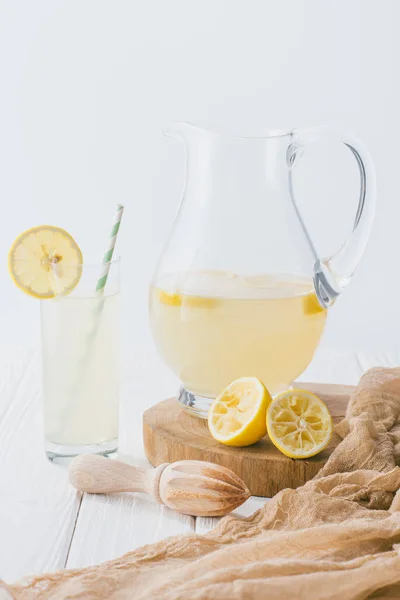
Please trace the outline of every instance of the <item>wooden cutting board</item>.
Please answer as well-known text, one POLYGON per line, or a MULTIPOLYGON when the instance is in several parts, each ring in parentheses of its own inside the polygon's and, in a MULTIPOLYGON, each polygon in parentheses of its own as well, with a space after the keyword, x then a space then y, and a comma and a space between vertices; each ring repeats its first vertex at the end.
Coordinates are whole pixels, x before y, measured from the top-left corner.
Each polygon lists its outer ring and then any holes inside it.
MULTIPOLYGON (((252 495, 271 497, 284 488, 296 488, 315 476, 324 464, 340 440, 335 433, 329 447, 318 455, 309 459, 297 460, 286 457, 272 444, 267 435, 255 445, 243 448, 233 448, 222 445, 213 439, 208 430, 207 422, 191 415, 173 398, 161 402, 146 411, 143 416, 143 429, 145 453, 150 462, 155 466, 184 459, 209 461, 229 468, 245 481, 252 495)), ((314 392, 327 404, 335 424, 344 417, 349 398, 355 387, 335 384, 297 383, 296 387, 307 389, 314 392)))

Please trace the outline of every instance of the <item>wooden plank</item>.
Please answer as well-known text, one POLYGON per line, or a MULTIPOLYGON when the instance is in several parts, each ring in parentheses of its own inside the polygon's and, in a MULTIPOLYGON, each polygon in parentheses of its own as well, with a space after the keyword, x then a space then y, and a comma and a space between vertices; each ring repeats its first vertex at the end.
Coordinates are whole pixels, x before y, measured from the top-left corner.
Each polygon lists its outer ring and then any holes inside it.
MULTIPOLYGON (((251 516, 256 511, 263 507, 268 500, 268 498, 256 497, 252 496, 241 506, 231 513, 232 516, 244 518, 251 516)), ((195 530, 197 534, 203 535, 214 528, 219 522, 220 518, 212 517, 198 517, 196 520, 196 525, 195 530)))
POLYGON ((68 486, 65 470, 50 463, 45 456, 42 420, 41 383, 40 359, 36 353, 11 353, 1 352, 0 357, 0 476, 1 481, 0 506, 0 563, 1 577, 9 583, 26 575, 55 570, 64 566, 79 507, 81 495, 68 486))
POLYGON ((194 518, 180 515, 176 512, 157 504, 146 496, 139 494, 123 493, 110 495, 95 495, 85 494, 82 503, 66 566, 72 568, 88 566, 112 559, 143 545, 152 543, 173 535, 189 533, 194 532, 194 518))
MULTIPOLYGON (((105 496, 84 494, 67 562, 67 568, 83 567, 112 559, 136 548, 165 538, 169 536, 194 532, 195 518, 182 515, 156 503, 150 498, 141 494, 118 494, 105 496)), ((163 366, 153 352, 148 353, 138 352, 126 363, 124 368, 120 423, 120 446, 119 459, 140 466, 150 466, 144 455, 142 439, 142 412, 167 390, 176 390, 177 381, 163 366)))
POLYGON ((376 357, 371 354, 368 363, 362 365, 358 357, 357 353, 339 348, 332 348, 321 345, 318 349, 312 361, 303 374, 299 377, 299 381, 312 381, 326 383, 338 383, 346 385, 356 385, 364 371, 375 364, 376 357))

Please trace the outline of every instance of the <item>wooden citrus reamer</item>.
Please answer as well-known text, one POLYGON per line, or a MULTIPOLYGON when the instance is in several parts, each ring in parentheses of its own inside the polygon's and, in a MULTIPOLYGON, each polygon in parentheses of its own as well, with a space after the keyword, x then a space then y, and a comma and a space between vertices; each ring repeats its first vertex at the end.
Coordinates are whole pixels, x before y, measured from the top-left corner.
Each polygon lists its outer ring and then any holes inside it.
POLYGON ((190 460, 179 461, 171 464, 163 464, 154 469, 144 469, 97 455, 82 455, 73 459, 69 467, 69 479, 73 486, 83 492, 93 493, 142 492, 149 494, 158 502, 182 513, 195 516, 222 516, 230 512, 245 502, 250 496, 250 492, 242 480, 229 469, 209 462, 190 460))

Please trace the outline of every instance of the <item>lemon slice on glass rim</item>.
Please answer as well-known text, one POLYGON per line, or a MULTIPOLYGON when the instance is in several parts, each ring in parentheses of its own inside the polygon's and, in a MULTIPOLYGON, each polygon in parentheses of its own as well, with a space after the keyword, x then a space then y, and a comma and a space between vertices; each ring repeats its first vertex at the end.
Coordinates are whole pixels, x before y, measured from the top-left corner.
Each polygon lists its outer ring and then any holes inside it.
POLYGON ((276 396, 270 404, 267 411, 267 425, 268 435, 273 444, 285 455, 291 458, 305 459, 314 456, 326 448, 330 441, 333 429, 332 419, 327 407, 319 397, 312 393, 302 389, 290 389, 276 396))
POLYGON ((60 295, 66 295, 74 289, 80 280, 82 269, 82 254, 80 248, 70 234, 58 227, 44 225, 32 228, 22 233, 12 244, 8 257, 8 265, 11 278, 20 289, 29 295, 41 299, 48 299, 60 295))
POLYGON ((266 422, 266 413, 268 405, 271 401, 271 396, 262 382, 257 377, 242 377, 229 384, 210 406, 208 417, 208 424, 210 432, 214 439, 228 446, 247 446, 257 442, 267 433, 266 422))

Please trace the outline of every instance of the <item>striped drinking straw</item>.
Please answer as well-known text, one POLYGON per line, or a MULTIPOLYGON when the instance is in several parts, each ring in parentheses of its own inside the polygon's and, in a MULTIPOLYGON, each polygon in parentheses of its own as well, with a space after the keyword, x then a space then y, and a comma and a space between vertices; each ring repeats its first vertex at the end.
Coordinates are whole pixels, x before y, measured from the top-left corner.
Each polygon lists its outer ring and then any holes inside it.
POLYGON ((85 343, 82 346, 82 356, 78 363, 78 371, 76 379, 74 383, 74 388, 79 385, 82 379, 85 375, 86 370, 90 360, 94 342, 96 339, 101 317, 104 307, 105 298, 103 298, 106 284, 111 266, 111 261, 113 254, 122 216, 124 209, 124 205, 118 204, 115 214, 107 248, 103 256, 100 276, 97 282, 96 289, 96 294, 99 300, 93 314, 93 321, 86 337, 85 343))
POLYGON ((116 212, 114 216, 113 225, 110 233, 109 242, 105 252, 103 256, 102 263, 102 271, 97 283, 96 287, 96 291, 97 295, 104 295, 104 289, 106 285, 114 250, 121 221, 124 210, 124 206, 118 203, 116 212))

